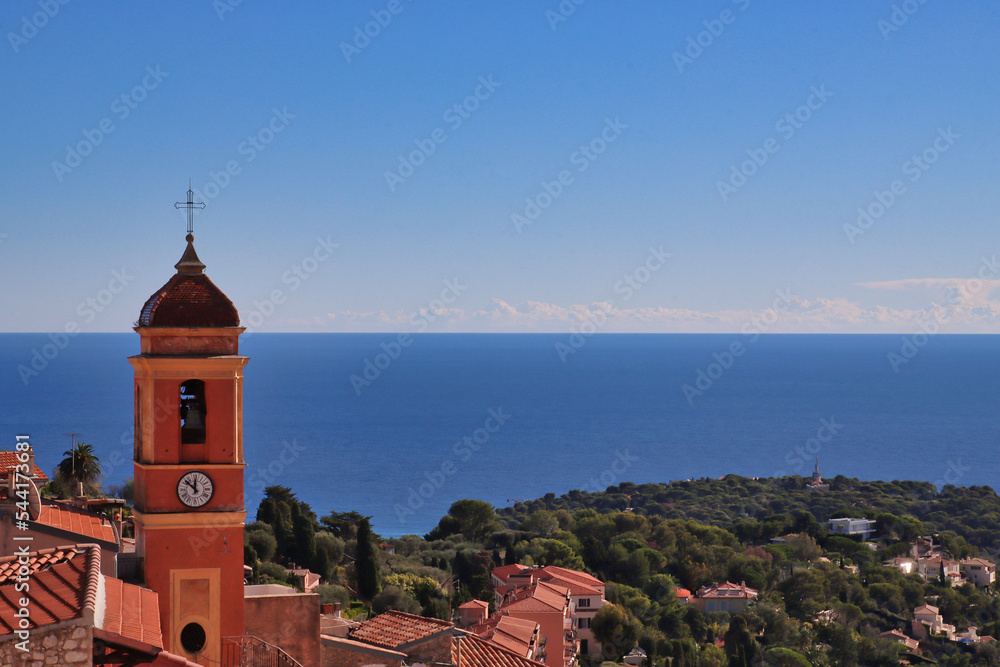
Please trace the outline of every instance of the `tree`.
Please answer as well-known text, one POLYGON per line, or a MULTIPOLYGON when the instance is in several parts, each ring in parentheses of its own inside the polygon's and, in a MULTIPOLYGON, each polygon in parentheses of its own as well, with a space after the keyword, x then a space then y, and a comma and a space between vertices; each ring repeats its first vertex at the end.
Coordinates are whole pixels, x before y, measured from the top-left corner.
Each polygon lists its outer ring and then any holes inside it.
POLYGON ((751 667, 759 663, 760 648, 755 638, 750 633, 747 627, 746 620, 740 615, 733 617, 724 638, 725 642, 725 651, 731 667, 751 667))
POLYGON ((98 479, 102 470, 101 462, 94 452, 92 446, 83 442, 75 444, 75 449, 64 451, 65 458, 58 464, 58 473, 66 480, 74 479, 85 485, 98 479))
POLYGON ((357 535, 356 564, 358 584, 358 591, 361 597, 371 601, 381 590, 381 572, 378 554, 378 548, 369 520, 366 518, 359 521, 357 535))
POLYGON ((499 530, 501 526, 497 521, 495 511, 492 505, 484 501, 469 499, 463 499, 452 504, 449 510, 448 515, 442 518, 438 526, 428 534, 427 539, 431 540, 444 538, 452 534, 461 533, 468 541, 482 542, 491 534, 499 530))
POLYGON ((602 658, 618 661, 636 645, 642 628, 637 620, 630 617, 622 607, 609 603, 601 607, 590 623, 594 638, 602 644, 602 658))
POLYGON ((374 596, 372 603, 372 610, 376 615, 391 610, 396 610, 418 615, 421 611, 420 604, 401 589, 395 586, 387 586, 385 590, 374 596))

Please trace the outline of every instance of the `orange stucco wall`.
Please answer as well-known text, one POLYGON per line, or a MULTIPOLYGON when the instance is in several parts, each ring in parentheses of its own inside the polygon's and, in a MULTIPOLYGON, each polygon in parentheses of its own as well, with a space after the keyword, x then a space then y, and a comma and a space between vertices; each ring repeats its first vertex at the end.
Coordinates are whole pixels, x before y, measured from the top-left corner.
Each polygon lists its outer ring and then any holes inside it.
POLYGON ((290 595, 282 596, 257 596, 245 598, 245 622, 246 634, 254 636, 279 647, 306 667, 319 667, 321 663, 320 634, 320 607, 319 596, 315 594, 297 594, 293 589, 289 589, 290 595))

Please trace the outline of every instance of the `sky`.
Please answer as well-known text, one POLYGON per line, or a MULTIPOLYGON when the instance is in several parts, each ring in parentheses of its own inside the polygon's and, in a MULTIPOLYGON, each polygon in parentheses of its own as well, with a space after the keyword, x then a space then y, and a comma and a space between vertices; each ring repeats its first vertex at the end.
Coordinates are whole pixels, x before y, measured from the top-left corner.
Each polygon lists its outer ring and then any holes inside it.
POLYGON ((231 0, 104 4, 65 0, 13 0, 0 6, 0 144, 3 203, 0 220, 0 332, 128 332, 146 298, 169 279, 184 249, 185 217, 173 204, 185 200, 189 181, 205 209, 195 213, 196 248, 214 282, 233 300, 250 330, 321 332, 570 332, 586 325, 603 332, 738 332, 763 321, 763 332, 992 332, 1000 322, 1000 190, 996 186, 1000 156, 1000 5, 952 0, 848 0, 837 2, 535 0, 494 3, 407 0, 283 3, 231 0))

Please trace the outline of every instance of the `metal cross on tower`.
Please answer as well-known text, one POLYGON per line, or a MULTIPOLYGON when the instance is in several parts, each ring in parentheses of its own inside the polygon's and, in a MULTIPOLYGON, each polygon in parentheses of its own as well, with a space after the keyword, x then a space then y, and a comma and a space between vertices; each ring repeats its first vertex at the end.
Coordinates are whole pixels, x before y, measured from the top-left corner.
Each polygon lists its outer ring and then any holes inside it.
POLYGON ((175 202, 175 209, 187 208, 187 234, 193 234, 193 213, 194 209, 204 209, 207 205, 202 202, 193 202, 193 195, 194 195, 189 179, 189 189, 187 192, 187 202, 175 202))

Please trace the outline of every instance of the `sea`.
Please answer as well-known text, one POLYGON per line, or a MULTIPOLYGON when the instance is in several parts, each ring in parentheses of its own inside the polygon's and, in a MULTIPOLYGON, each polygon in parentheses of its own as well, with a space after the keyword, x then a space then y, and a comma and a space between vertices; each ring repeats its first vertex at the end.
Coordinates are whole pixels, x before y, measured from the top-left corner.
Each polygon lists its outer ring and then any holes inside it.
MULTIPOLYGON (((1000 337, 988 335, 678 335, 390 334, 254 334, 242 339, 240 352, 250 357, 244 380, 244 431, 246 502, 251 521, 267 485, 286 485, 318 515, 354 510, 370 517, 376 532, 386 537, 429 532, 457 499, 478 498, 503 508, 515 502, 577 489, 595 491, 623 482, 661 482, 736 474, 753 477, 812 474, 817 456, 823 477, 842 475, 869 480, 921 480, 937 484, 997 486, 1000 448, 1000 337)), ((18 434, 29 434, 39 464, 50 474, 75 439, 92 445, 102 461, 106 485, 119 485, 132 474, 133 383, 128 356, 139 353, 137 334, 80 334, 69 339, 43 334, 0 334, 0 449, 11 449, 18 434)))

